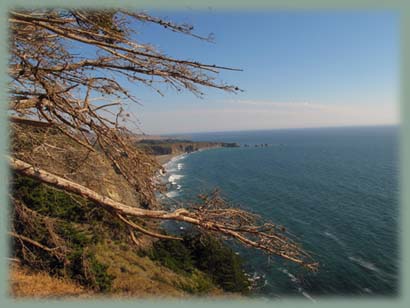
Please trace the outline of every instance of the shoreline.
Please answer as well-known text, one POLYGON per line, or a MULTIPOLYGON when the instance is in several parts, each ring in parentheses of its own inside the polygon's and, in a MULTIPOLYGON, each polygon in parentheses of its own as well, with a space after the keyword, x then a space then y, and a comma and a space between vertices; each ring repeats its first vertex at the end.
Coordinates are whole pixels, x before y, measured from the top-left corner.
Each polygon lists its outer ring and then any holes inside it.
POLYGON ((212 149, 221 148, 221 146, 213 146, 211 147, 207 147, 201 148, 197 150, 189 152, 176 153, 160 155, 153 155, 154 157, 161 166, 163 167, 168 163, 175 158, 179 156, 187 155, 193 153, 212 149))
POLYGON ((185 153, 171 154, 159 155, 155 155, 154 157, 161 166, 163 167, 174 158, 181 155, 188 154, 184 152, 185 153))

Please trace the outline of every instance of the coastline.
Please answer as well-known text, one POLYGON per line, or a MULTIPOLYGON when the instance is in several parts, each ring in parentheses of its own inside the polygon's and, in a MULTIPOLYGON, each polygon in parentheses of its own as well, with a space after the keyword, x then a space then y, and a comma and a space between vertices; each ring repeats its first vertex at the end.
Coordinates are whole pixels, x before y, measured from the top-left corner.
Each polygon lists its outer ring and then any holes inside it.
POLYGON ((174 154, 156 155, 154 156, 158 163, 163 166, 169 162, 175 157, 186 154, 188 153, 176 153, 174 154))
POLYGON ((165 165, 175 158, 181 156, 196 152, 205 151, 203 150, 208 150, 212 149, 221 148, 221 146, 217 145, 219 146, 215 146, 200 148, 196 150, 188 152, 181 152, 168 154, 160 155, 154 155, 154 157, 160 165, 164 167, 165 165))
MULTIPOLYGON (((189 154, 193 153, 194 152, 200 152, 200 151, 212 149, 219 148, 219 146, 213 146, 215 147, 211 147, 201 148, 197 150, 186 152, 180 152, 168 154, 160 155, 153 155, 155 160, 160 164, 162 168, 159 168, 157 173, 153 178, 154 181, 158 181, 161 177, 167 177, 168 181, 169 181, 173 184, 177 186, 179 190, 181 186, 176 184, 175 179, 172 181, 169 180, 173 177, 169 172, 169 164, 174 161, 177 160, 184 158, 189 154)), ((171 193, 167 188, 167 194, 171 193)), ((180 167, 178 165, 178 171, 180 167)))

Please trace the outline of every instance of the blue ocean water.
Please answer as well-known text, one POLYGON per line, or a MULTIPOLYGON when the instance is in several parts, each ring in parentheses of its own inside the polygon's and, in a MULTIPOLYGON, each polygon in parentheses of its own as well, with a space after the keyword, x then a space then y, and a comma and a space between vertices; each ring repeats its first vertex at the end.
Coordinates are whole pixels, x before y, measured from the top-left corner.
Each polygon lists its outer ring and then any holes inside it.
POLYGON ((311 273, 298 266, 274 257, 269 258, 261 252, 236 245, 232 247, 245 259, 247 272, 252 273, 258 285, 254 296, 277 297, 293 295, 306 297, 310 299, 324 295, 397 296, 399 289, 399 187, 398 126, 362 127, 233 132, 193 134, 185 137, 199 141, 214 141, 237 142, 243 146, 236 148, 221 148, 195 152, 175 159, 166 166, 171 184, 170 196, 180 200, 192 199, 200 193, 208 192, 217 187, 222 191, 222 195, 239 206, 261 215, 267 220, 284 225, 313 256, 320 264, 319 272, 311 273), (267 147, 255 146, 267 143, 267 147))

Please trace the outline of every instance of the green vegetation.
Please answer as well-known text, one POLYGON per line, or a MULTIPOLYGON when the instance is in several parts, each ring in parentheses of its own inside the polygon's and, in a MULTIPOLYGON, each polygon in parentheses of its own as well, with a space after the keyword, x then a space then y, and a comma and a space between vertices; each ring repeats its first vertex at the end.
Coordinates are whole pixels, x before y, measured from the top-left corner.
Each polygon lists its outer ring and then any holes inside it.
POLYGON ((249 282, 244 274, 241 259, 227 246, 221 241, 214 237, 197 233, 185 235, 183 241, 178 241, 160 240, 154 243, 151 254, 151 258, 158 261, 163 265, 175 271, 188 275, 193 275, 196 269, 202 271, 208 275, 213 282, 221 287, 224 291, 247 293, 249 289, 249 282))
POLYGON ((81 223, 86 221, 86 214, 92 205, 92 204, 80 199, 79 197, 69 196, 65 193, 59 190, 48 187, 35 180, 25 177, 14 175, 13 182, 13 196, 21 201, 31 209, 42 215, 47 215, 47 216, 81 223))
POLYGON ((107 266, 97 261, 95 254, 92 249, 112 227, 114 237, 118 237, 122 227, 120 223, 113 222, 111 216, 100 207, 79 197, 69 195, 28 178, 15 175, 13 181, 13 197, 21 201, 24 206, 17 209, 13 212, 15 233, 31 238, 44 246, 56 248, 56 253, 50 254, 39 248, 18 240, 14 242, 14 252, 21 260, 32 268, 44 270, 48 272, 73 279, 81 284, 97 291, 105 292, 110 290, 113 277, 107 273, 107 266), (24 214, 31 210, 36 211, 37 215, 29 217, 28 222, 24 214))
POLYGON ((153 248, 149 256, 154 260, 160 261, 160 263, 174 271, 184 274, 188 274, 193 272, 194 268, 194 263, 192 258, 190 249, 186 246, 184 242, 176 240, 159 240, 154 243, 153 248))
POLYGON ((80 197, 68 194, 26 177, 14 175, 12 190, 13 198, 18 201, 13 208, 14 233, 30 238, 44 246, 55 249, 52 253, 18 239, 14 241, 14 254, 32 269, 42 270, 54 275, 71 279, 83 286, 98 292, 135 292, 136 281, 153 281, 162 286, 163 290, 177 289, 196 295, 211 292, 218 286, 225 291, 247 293, 249 284, 243 272, 241 261, 233 251, 214 237, 191 233, 184 236, 183 241, 167 240, 158 240, 144 250, 137 248, 129 240, 127 227, 101 207, 80 197), (161 266, 167 268, 169 272, 162 271, 161 266), (147 275, 146 279, 140 276, 147 275))

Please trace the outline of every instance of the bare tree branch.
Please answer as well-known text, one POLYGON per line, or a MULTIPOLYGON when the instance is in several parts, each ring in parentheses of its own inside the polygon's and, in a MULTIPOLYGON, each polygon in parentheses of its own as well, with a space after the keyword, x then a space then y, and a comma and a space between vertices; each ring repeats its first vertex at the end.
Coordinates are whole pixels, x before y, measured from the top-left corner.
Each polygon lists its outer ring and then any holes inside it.
MULTIPOLYGON (((257 227, 250 225, 242 224, 249 220, 253 216, 249 213, 236 209, 236 215, 222 211, 216 216, 213 214, 209 216, 205 207, 215 207, 217 203, 205 204, 199 211, 194 208, 190 210, 186 209, 178 209, 172 212, 163 211, 147 210, 130 206, 113 200, 109 197, 103 196, 85 187, 54 175, 50 173, 32 166, 20 160, 14 158, 10 158, 10 164, 13 170, 22 175, 30 177, 57 188, 80 195, 104 207, 110 211, 114 211, 121 220, 125 222, 130 226, 140 231, 142 228, 126 219, 121 215, 126 215, 140 218, 181 221, 195 225, 205 230, 221 233, 233 238, 246 245, 259 249, 268 253, 277 255, 283 258, 302 265, 311 270, 317 269, 317 263, 311 262, 311 256, 300 247, 275 231, 274 233, 258 232, 257 229, 266 229, 268 227, 272 230, 274 226, 270 224, 257 227), (235 218, 240 217, 239 221, 235 218)), ((165 236, 146 230, 142 232, 151 236, 163 238, 165 236)), ((169 239, 179 239, 175 237, 166 237, 169 239)), ((220 204, 222 200, 216 200, 220 204)), ((230 212, 234 209, 227 209, 230 212)))
POLYGON ((42 250, 53 253, 59 247, 54 248, 50 248, 43 245, 38 242, 31 239, 25 236, 17 234, 14 232, 9 232, 7 233, 13 237, 14 237, 24 241, 30 243, 30 244, 42 249, 42 250))

